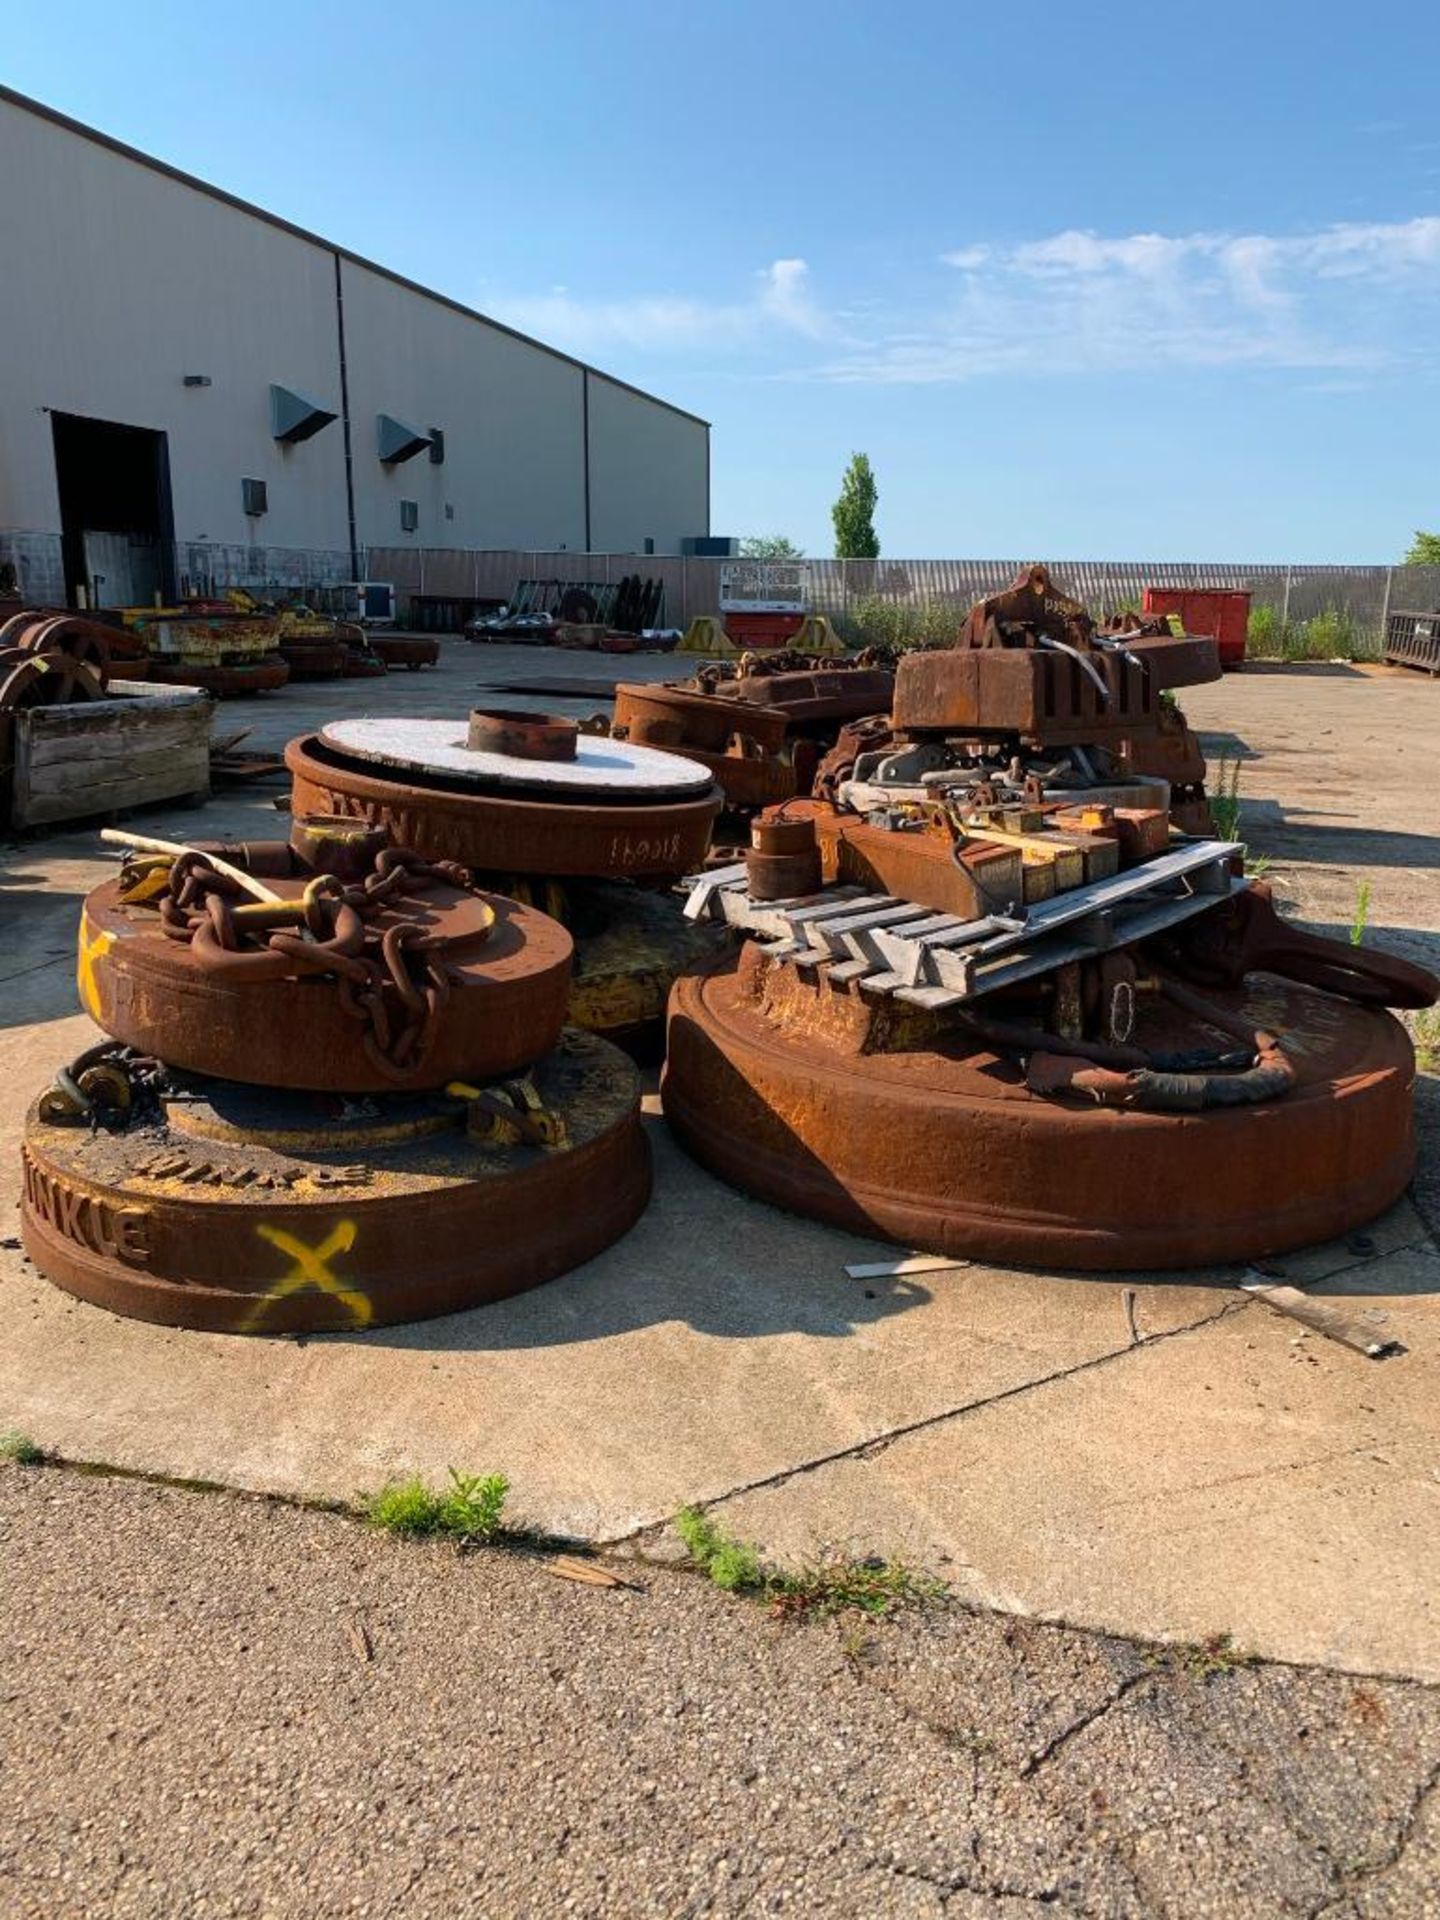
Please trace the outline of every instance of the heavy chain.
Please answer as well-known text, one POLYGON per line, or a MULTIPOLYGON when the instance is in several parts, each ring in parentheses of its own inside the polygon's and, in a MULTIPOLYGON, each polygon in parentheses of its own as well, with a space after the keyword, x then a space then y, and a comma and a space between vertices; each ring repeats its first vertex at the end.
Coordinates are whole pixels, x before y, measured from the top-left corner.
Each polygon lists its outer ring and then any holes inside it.
POLYGON ((417 1082, 425 1077, 440 1015, 450 994, 450 979, 442 957, 443 939, 403 920, 380 926, 380 916, 399 907, 405 898, 437 883, 471 891, 471 873, 454 862, 429 862, 407 849, 385 848, 377 856, 372 872, 359 884, 348 885, 329 875, 315 875, 297 900, 254 901, 235 877, 217 870, 202 851, 189 851, 173 859, 133 859, 121 875, 122 899, 157 899, 164 934, 187 944, 209 972, 255 983, 306 975, 332 978, 345 1012, 362 1024, 361 1045, 374 1068, 397 1086, 417 1082))

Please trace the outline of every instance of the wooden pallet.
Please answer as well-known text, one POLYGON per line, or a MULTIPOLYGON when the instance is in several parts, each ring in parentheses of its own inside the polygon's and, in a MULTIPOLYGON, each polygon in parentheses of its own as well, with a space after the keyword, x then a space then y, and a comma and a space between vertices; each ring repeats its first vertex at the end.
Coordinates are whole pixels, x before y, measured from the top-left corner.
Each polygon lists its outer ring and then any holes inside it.
POLYGON ((1212 841, 1192 841, 1134 869, 1082 886, 1033 906, 1023 919, 994 915, 968 921, 856 886, 834 886, 800 900, 760 903, 750 899, 744 862, 692 878, 685 912, 692 918, 719 920, 760 938, 767 954, 805 970, 823 971, 833 983, 850 983, 931 1009, 975 999, 1070 962, 1149 937, 1204 911, 1246 884, 1230 872, 1239 843, 1212 841))

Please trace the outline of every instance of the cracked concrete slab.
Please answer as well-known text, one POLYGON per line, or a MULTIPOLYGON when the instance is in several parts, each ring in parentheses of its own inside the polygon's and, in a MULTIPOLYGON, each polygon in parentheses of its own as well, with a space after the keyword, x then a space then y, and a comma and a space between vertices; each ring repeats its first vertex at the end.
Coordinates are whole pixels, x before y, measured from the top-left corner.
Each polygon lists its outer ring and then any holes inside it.
MULTIPOLYGON (((398 1471, 503 1467, 525 1516, 546 1530, 610 1538, 665 1519, 688 1500, 707 1499, 1125 1350, 1130 1339, 1121 1284, 972 1268, 893 1280, 851 1281, 845 1264, 887 1255, 884 1245, 816 1228, 733 1194, 688 1160, 670 1140, 651 1097, 648 1128, 657 1164, 657 1197, 640 1223, 617 1247, 545 1289, 483 1310, 417 1325, 296 1342, 186 1333, 129 1322, 75 1302, 40 1280, 14 1250, 0 1253, 0 1415, 68 1455, 286 1493, 345 1497, 398 1471)), ((0 1042, 0 1194, 14 1200, 19 1101, 57 1056, 56 1033, 34 1028, 0 1042)), ((1195 1324, 1235 1298, 1220 1285, 1127 1282, 1135 1290, 1137 1324, 1151 1332, 1195 1324)), ((66 1031, 63 1056, 82 1036, 66 1031)))
POLYGON ((1245 1649, 1280 1658, 1440 1681, 1440 1462, 1433 1417, 1440 1380, 1440 1305, 1433 1296, 1422 1307, 1432 1337, 1403 1357, 1371 1362, 1254 1304, 1107 1362, 814 1472, 719 1504, 722 1523, 781 1559, 801 1559, 830 1544, 940 1567, 960 1595, 982 1605, 1140 1636, 1195 1642, 1226 1631, 1245 1649))

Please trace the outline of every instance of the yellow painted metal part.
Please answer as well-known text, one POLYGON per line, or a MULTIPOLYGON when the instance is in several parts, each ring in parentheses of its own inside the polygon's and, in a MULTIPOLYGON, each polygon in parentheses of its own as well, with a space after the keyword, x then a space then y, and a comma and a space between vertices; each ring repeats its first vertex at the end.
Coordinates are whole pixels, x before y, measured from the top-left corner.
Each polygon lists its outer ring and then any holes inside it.
POLYGON ((694 618, 675 650, 680 653, 704 655, 708 657, 732 659, 738 658, 741 650, 731 642, 720 619, 713 615, 701 615, 694 618))
POLYGON ((79 927, 77 961, 77 990, 82 1008, 97 1024, 101 1024, 101 1001, 96 970, 115 943, 114 933, 92 928, 89 918, 82 910, 79 927))

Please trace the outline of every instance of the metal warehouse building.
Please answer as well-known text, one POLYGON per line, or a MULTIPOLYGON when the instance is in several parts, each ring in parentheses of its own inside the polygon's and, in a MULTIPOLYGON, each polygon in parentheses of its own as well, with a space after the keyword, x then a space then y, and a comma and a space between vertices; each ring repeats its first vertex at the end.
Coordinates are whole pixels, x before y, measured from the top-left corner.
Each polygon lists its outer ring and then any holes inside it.
POLYGON ((534 548, 668 554, 709 529, 709 429, 705 422, 1 87, 0 91, 0 557, 31 601, 125 604, 248 580, 296 585, 361 577, 369 547, 534 548))

